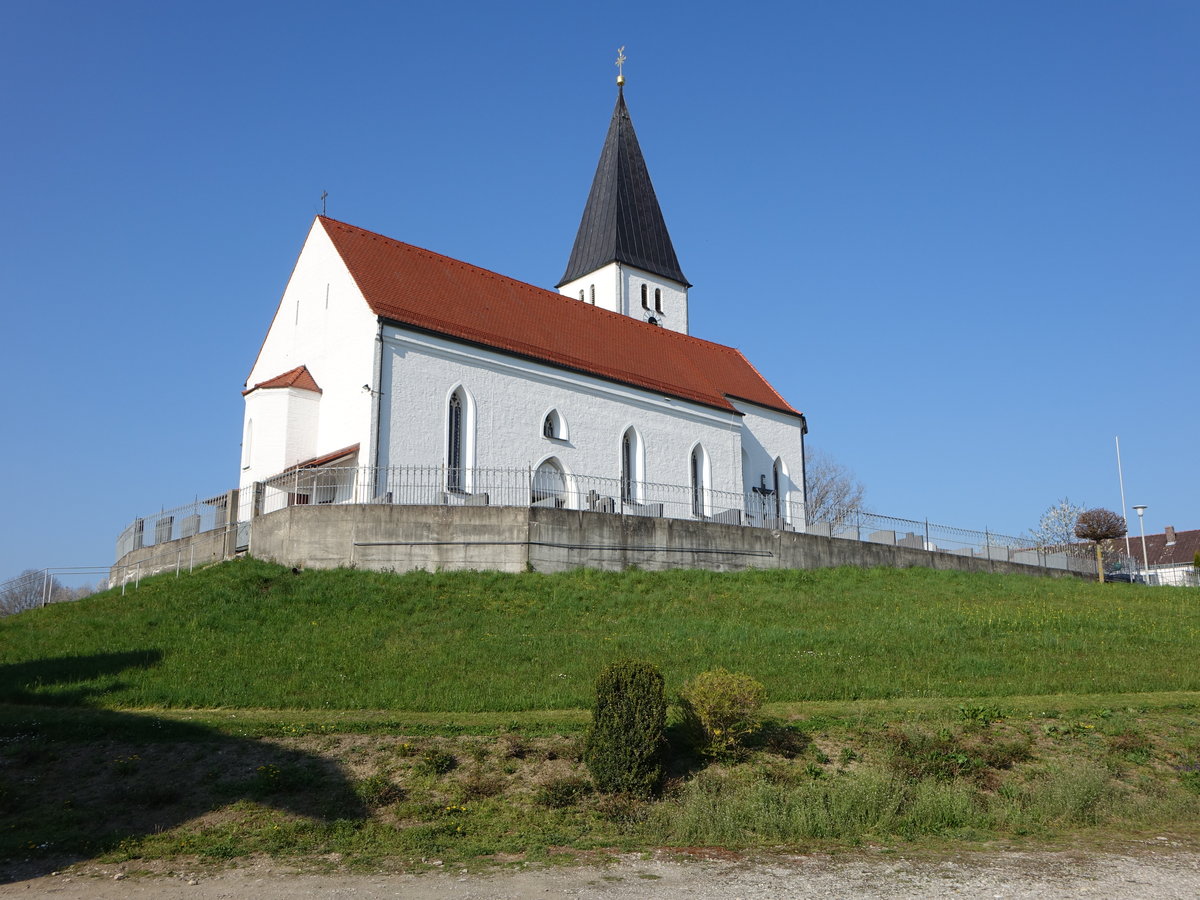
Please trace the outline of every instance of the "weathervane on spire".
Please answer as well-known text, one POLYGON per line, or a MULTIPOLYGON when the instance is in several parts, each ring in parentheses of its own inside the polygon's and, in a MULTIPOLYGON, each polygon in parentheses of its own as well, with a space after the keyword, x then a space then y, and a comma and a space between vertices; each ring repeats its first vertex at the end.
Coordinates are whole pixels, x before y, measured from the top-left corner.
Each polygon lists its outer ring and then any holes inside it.
POLYGON ((619 72, 617 80, 618 86, 623 86, 625 80, 623 74, 623 65, 626 60, 624 53, 625 46, 621 46, 618 51, 618 56, 615 64, 618 68, 619 72))

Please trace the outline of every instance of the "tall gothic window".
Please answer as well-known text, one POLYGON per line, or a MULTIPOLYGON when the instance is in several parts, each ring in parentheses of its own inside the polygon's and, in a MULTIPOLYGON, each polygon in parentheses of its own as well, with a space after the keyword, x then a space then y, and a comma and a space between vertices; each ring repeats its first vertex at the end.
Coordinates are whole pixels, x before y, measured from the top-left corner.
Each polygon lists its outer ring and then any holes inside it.
POLYGON ((620 480, 621 498, 623 502, 631 502, 635 499, 633 486, 635 464, 634 449, 634 443, 635 439, 631 428, 625 432, 622 442, 621 475, 620 480))
POLYGON ((621 500, 626 503, 635 503, 642 502, 642 482, 645 478, 645 451, 644 442, 635 427, 629 427, 622 437, 620 449, 620 484, 621 500))
POLYGON ((659 313, 663 313, 661 288, 655 288, 654 295, 654 299, 655 311, 659 313))
POLYGON ((707 486, 705 482, 705 455, 702 447, 698 444, 692 451, 690 463, 691 475, 692 509, 693 515, 699 518, 704 518, 706 509, 705 495, 707 486))
POLYGON ((773 465, 773 483, 775 514, 776 518, 783 518, 784 507, 781 495, 781 461, 777 458, 773 465))
POLYGON ((461 390, 456 390, 450 397, 448 411, 447 474, 447 489, 451 491, 465 491, 464 464, 465 453, 464 406, 461 390))
POLYGON ((642 283, 641 288, 641 304, 644 309, 649 309, 648 294, 648 287, 646 283, 642 283))

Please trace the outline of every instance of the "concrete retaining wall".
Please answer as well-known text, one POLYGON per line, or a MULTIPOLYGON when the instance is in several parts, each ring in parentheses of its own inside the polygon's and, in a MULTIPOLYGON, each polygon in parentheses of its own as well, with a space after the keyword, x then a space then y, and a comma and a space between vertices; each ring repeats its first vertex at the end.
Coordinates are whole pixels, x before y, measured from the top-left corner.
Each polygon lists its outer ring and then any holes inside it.
POLYGON ((347 565, 376 570, 478 570, 559 572, 581 567, 618 570, 634 566, 651 571, 684 568, 730 571, 753 568, 912 567, 1059 576, 1072 575, 1066 571, 896 545, 701 522, 539 508, 351 505, 343 506, 295 506, 256 518, 253 524, 250 552, 255 557, 297 567, 334 567, 347 565))
MULTIPOLYGON (((727 571, 761 568, 810 569, 843 566, 927 567, 935 569, 1092 578, 1086 574, 907 546, 703 522, 539 508, 372 505, 301 505, 260 516, 252 521, 250 555, 289 566, 320 568, 348 566, 381 571, 440 570, 474 570, 559 572, 582 567, 611 570, 635 567, 650 571, 684 568, 727 571)), ((234 556, 234 533, 217 530, 133 551, 112 567, 111 585, 166 571, 182 570, 234 556)))
POLYGON ((232 529, 221 528, 135 550, 126 554, 110 569, 109 586, 116 586, 167 571, 187 571, 195 567, 227 559, 234 555, 234 534, 232 529))

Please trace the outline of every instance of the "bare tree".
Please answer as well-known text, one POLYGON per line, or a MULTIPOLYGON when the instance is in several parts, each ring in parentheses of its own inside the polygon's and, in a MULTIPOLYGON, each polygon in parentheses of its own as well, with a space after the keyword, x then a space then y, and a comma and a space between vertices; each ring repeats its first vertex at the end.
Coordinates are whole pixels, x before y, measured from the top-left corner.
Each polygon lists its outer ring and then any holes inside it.
POLYGON ((1076 537, 1093 543, 1095 547, 1098 577, 1100 582, 1104 583, 1104 576, 1101 545, 1105 542, 1122 537, 1126 534, 1126 525, 1123 517, 1114 511, 1103 508, 1095 508, 1083 511, 1078 515, 1074 531, 1076 537))
POLYGON ((858 482, 850 470, 822 451, 806 452, 805 465, 806 513, 808 522, 824 522, 836 524, 844 521, 852 513, 862 509, 865 493, 863 485, 858 482))
POLYGON ((0 616, 10 615, 52 603, 78 600, 104 589, 104 582, 94 585, 84 584, 74 588, 66 586, 57 578, 44 569, 27 569, 18 575, 0 583, 0 616))
POLYGON ((43 570, 28 569, 0 584, 0 615, 10 615, 40 606, 52 600, 55 591, 63 591, 63 586, 43 570))

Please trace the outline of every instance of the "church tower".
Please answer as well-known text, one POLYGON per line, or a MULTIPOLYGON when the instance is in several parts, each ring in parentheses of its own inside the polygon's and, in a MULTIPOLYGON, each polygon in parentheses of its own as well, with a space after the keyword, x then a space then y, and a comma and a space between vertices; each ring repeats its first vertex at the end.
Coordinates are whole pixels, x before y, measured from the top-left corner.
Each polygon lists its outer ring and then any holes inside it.
MULTIPOLYGON (((561 294, 679 332, 688 333, 687 281, 681 270, 623 96, 624 76, 619 75, 617 101, 569 261, 564 274, 557 286, 561 294)), ((625 61, 621 54, 618 65, 625 61)))

